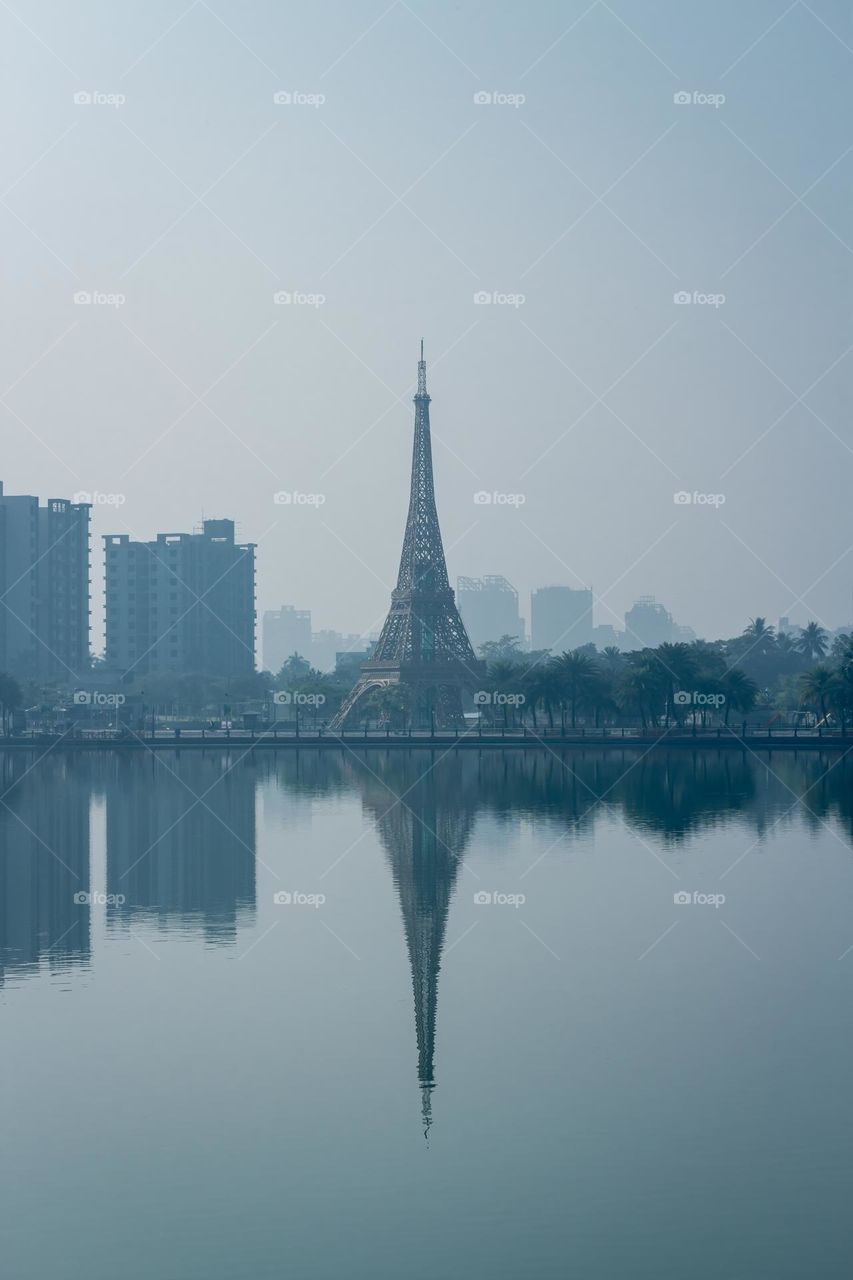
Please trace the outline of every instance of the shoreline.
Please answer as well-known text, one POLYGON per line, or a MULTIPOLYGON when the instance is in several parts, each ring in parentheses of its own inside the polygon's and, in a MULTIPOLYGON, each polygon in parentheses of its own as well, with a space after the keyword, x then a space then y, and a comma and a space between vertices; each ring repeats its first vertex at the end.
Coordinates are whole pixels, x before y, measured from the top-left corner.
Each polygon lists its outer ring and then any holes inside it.
POLYGON ((355 731, 341 735, 315 734, 206 736, 105 738, 54 737, 12 738, 0 740, 0 751, 50 753, 123 751, 269 751, 365 749, 378 750, 533 750, 656 750, 667 749, 757 752, 788 751, 827 751, 842 754, 853 748, 853 736, 819 736, 815 734, 741 734, 730 733, 627 735, 616 733, 536 735, 506 734, 399 734, 387 736, 380 732, 366 735, 355 731))

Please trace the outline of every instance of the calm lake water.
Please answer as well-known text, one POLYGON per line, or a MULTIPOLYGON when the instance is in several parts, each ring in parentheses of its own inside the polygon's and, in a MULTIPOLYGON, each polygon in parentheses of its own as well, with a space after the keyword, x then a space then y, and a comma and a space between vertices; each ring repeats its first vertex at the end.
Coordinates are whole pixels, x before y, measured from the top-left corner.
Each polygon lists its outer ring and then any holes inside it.
POLYGON ((332 750, 271 753, 0 754, 0 1133, 0 1255, 9 1280, 400 1280, 671 1280, 848 1280, 853 1271, 853 760, 810 754, 582 752, 362 752, 332 750))

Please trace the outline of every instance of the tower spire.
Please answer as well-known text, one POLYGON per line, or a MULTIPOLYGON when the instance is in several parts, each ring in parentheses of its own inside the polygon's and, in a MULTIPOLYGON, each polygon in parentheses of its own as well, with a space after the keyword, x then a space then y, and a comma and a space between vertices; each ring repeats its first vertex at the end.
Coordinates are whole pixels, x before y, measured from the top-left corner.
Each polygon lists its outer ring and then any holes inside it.
POLYGON ((418 374, 416 399, 424 397, 427 397, 426 378, 426 363, 424 357, 424 345, 423 338, 421 338, 420 345, 420 358, 418 364, 418 374))

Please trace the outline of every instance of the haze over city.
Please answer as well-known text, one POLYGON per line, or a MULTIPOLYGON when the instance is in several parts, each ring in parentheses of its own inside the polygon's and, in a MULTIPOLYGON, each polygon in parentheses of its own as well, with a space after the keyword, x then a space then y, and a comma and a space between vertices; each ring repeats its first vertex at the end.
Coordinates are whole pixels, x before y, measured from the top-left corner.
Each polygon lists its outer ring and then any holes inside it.
POLYGON ((556 1280, 849 1280, 853 1134, 853 541, 850 517, 853 338, 853 8, 842 0, 315 0, 0 0, 7 144, 0 162, 0 219, 5 245, 0 365, 0 1134, 0 1224, 4 1272, 16 1280, 556 1280))
POLYGON ((836 627, 852 620, 848 506, 850 294, 849 14, 844 4, 794 5, 782 21, 778 4, 645 4, 640 22, 603 5, 540 4, 535 23, 515 5, 291 7, 87 6, 85 24, 66 5, 45 3, 23 24, 7 9, 0 20, 17 49, 2 91, 18 125, 6 152, 3 221, 8 250, 3 353, 6 493, 123 495, 124 504, 93 506, 93 645, 102 647, 100 534, 188 531, 205 515, 235 518, 239 540, 258 543, 258 614, 287 602, 312 611, 316 627, 375 633, 384 615, 406 510, 414 363, 422 334, 429 359, 436 483, 450 575, 504 574, 522 595, 547 582, 594 587, 597 623, 617 623, 638 596, 652 594, 703 637, 736 634, 755 613, 836 627), (275 505, 278 491, 323 495, 323 505, 275 505), (677 491, 724 496, 723 505, 676 505, 677 491), (121 304, 74 305, 78 291, 122 296, 121 304), (474 503, 475 493, 522 495, 523 505, 474 503))

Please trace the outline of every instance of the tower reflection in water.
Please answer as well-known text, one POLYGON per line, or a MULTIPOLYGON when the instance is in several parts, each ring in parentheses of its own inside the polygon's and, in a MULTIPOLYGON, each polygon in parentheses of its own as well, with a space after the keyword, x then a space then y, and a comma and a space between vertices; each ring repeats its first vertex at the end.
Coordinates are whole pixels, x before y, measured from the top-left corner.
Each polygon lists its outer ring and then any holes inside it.
POLYGON ((441 767, 443 762, 436 753, 390 753, 380 761, 370 760, 369 770, 354 768, 362 790, 363 803, 372 816, 383 844, 399 898, 412 976, 419 1074, 425 1135, 431 1125, 431 1093, 435 1085, 435 1051, 439 970, 446 938, 449 909, 463 856, 475 824, 478 764, 474 756, 462 756, 450 769, 441 767))
POLYGON ((106 815, 106 895, 105 917, 108 934, 144 921, 166 930, 185 929, 215 946, 234 944, 241 929, 254 929, 256 905, 256 796, 259 788, 274 787, 315 804, 357 794, 375 824, 398 894, 412 978, 417 1067, 425 1130, 429 1129, 435 1084, 439 976, 446 945, 450 907, 479 812, 512 825, 529 818, 548 827, 548 839, 590 828, 609 809, 666 849, 707 829, 738 821, 748 836, 759 837, 791 814, 808 828, 831 822, 850 842, 853 837, 853 760, 815 753, 774 755, 772 763, 742 752, 671 752, 641 757, 629 751, 597 752, 466 751, 447 755, 403 748, 357 752, 334 749, 253 754, 202 752, 78 754, 0 752, 0 981, 45 970, 63 977, 91 963, 92 814, 103 804, 106 815))

